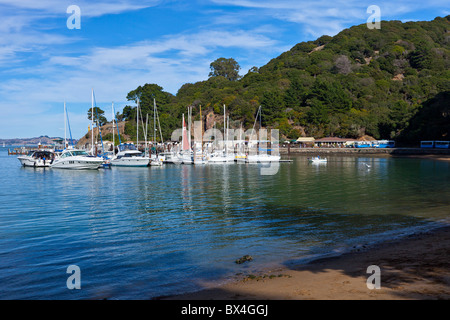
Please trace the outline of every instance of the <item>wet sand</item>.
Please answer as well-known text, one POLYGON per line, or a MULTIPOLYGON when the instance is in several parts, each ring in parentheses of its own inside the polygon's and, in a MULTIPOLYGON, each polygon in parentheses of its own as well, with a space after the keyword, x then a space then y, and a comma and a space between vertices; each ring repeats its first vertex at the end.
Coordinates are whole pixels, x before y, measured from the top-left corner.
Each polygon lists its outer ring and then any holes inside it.
POLYGON ((332 258, 321 259, 305 265, 275 270, 268 270, 258 275, 236 279, 220 286, 210 287, 198 292, 189 294, 163 298, 175 300, 407 300, 450 299, 450 226, 444 226, 429 232, 412 235, 400 240, 387 242, 370 248, 364 248, 332 258), (367 268, 372 265, 377 265, 380 269, 380 289, 368 289, 367 280, 372 274, 367 273, 367 268))

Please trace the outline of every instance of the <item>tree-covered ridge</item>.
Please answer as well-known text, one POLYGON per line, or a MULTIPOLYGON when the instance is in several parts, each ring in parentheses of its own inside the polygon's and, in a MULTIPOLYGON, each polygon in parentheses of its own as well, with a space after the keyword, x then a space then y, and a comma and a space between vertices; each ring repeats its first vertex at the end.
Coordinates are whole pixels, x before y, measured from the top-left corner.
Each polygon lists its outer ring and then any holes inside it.
MULTIPOLYGON (((217 63, 235 60, 221 58, 211 64, 212 71, 208 80, 184 84, 174 97, 156 84, 147 84, 130 92, 127 98, 136 101, 136 97, 140 97, 143 114, 152 113, 153 101, 155 97, 165 139, 169 138, 172 131, 180 126, 182 114, 188 105, 201 106, 203 115, 213 112, 218 116, 222 115, 224 103, 231 118, 237 125, 240 121, 247 128, 252 126, 257 109, 261 104, 263 112, 263 124, 268 127, 278 128, 283 137, 294 139, 301 135, 320 137, 326 136, 359 137, 363 135, 414 143, 416 139, 450 139, 449 127, 450 119, 448 93, 450 89, 450 16, 426 22, 381 21, 381 29, 368 29, 365 24, 345 29, 334 37, 323 36, 314 41, 301 42, 260 68, 254 67, 246 75, 239 77, 227 68, 226 75, 233 74, 233 78, 214 71, 223 69, 217 63), (426 115, 426 108, 433 108, 433 117, 427 119, 428 125, 439 124, 438 129, 429 131, 417 120, 426 115)), ((132 107, 126 107, 122 116, 126 119, 134 119, 136 112, 132 107)), ((194 118, 199 116, 200 107, 194 109, 194 118)), ((128 130, 134 129, 130 124, 128 130)), ((237 62, 235 68, 239 70, 237 62)))

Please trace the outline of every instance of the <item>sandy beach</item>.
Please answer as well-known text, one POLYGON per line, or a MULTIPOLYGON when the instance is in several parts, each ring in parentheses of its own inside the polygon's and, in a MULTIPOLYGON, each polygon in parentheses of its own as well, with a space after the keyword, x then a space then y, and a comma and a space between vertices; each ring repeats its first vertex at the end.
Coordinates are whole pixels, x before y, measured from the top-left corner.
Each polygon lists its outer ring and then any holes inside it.
POLYGON ((411 235, 403 239, 384 243, 370 248, 357 249, 337 257, 318 260, 305 265, 275 270, 268 270, 258 275, 246 276, 219 286, 207 288, 195 293, 163 298, 169 300, 413 300, 450 299, 450 226, 444 226, 432 231, 411 235), (369 289, 367 285, 367 279, 373 275, 367 272, 367 268, 372 265, 380 267, 380 289, 369 289))

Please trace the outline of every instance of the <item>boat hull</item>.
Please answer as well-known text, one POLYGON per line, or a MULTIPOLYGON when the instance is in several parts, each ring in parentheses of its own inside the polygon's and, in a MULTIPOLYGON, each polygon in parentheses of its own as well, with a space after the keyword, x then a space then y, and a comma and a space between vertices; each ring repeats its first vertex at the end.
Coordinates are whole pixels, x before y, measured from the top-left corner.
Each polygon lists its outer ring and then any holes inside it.
POLYGON ((145 167, 149 166, 150 162, 150 158, 144 158, 142 157, 138 158, 134 158, 130 157, 132 158, 127 158, 115 159, 111 160, 111 164, 112 166, 125 167, 145 167))
POLYGON ((279 162, 280 160, 280 156, 270 155, 249 155, 247 158, 247 162, 250 163, 260 163, 275 162, 279 162))
POLYGON ((42 160, 36 159, 29 157, 18 157, 18 159, 23 167, 50 167, 51 163, 51 161, 50 160, 46 160, 45 162, 42 160))
POLYGON ((58 169, 79 170, 94 170, 99 169, 100 165, 101 167, 103 163, 102 161, 89 160, 91 161, 75 160, 61 160, 63 161, 58 161, 52 164, 50 168, 58 169))

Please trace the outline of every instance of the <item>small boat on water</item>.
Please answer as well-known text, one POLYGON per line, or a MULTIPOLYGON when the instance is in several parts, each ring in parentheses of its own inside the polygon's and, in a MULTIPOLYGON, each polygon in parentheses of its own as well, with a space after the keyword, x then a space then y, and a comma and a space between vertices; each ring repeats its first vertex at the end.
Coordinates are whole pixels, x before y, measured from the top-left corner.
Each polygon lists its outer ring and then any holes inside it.
POLYGON ((257 154, 255 155, 248 155, 247 160, 248 163, 258 163, 275 162, 279 162, 280 160, 280 156, 276 155, 264 154, 257 154))
POLYGON ((119 151, 116 155, 110 162, 112 166, 133 167, 145 167, 149 166, 151 159, 143 154, 142 152, 138 150, 134 144, 128 143, 123 143, 118 146, 119 151))
POLYGON ((174 163, 174 157, 177 155, 173 152, 171 151, 167 151, 165 152, 159 153, 158 157, 165 163, 174 163))
POLYGON ((225 151, 219 152, 221 151, 217 151, 215 152, 210 154, 208 158, 208 163, 234 163, 235 161, 235 157, 234 153, 226 153, 225 151))
POLYGON ((325 158, 321 158, 319 156, 312 158, 308 158, 309 162, 316 163, 327 163, 327 159, 325 158))
POLYGON ((49 150, 34 150, 36 151, 31 151, 26 155, 22 155, 18 157, 18 159, 23 167, 49 167, 53 162, 55 160, 56 156, 54 152, 49 150))
POLYGON ((104 160, 101 158, 89 155, 85 150, 73 149, 69 148, 64 150, 59 158, 55 159, 51 165, 51 168, 60 169, 84 170, 89 169, 99 169, 103 164, 104 160))
POLYGON ((162 166, 164 164, 165 160, 165 155, 155 154, 151 156, 150 161, 150 166, 162 166))

